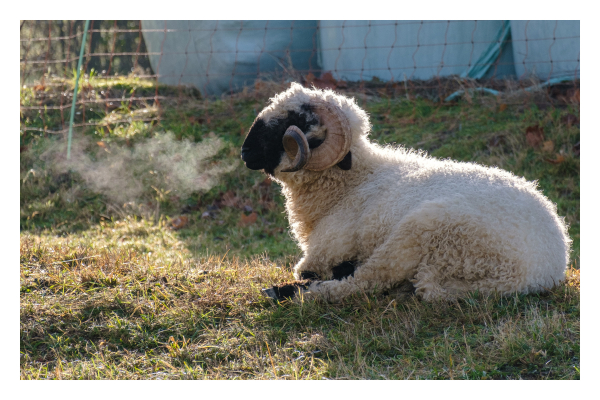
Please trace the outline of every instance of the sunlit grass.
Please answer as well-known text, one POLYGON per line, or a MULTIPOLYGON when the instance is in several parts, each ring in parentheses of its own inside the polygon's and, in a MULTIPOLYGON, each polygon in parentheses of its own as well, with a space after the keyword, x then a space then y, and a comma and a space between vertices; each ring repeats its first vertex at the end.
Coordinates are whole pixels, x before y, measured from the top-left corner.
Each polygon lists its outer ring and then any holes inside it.
MULTIPOLYGON (((579 140, 578 108, 573 105, 538 107, 532 102, 504 106, 487 98, 443 104, 422 98, 356 96, 372 117, 374 141, 420 148, 435 156, 495 165, 536 181, 569 223, 574 250, 566 281, 545 294, 503 296, 474 293, 459 302, 425 303, 414 297, 396 297, 392 294, 357 295, 339 304, 297 300, 275 304, 261 295, 260 289, 292 278, 291 269, 301 253, 289 234, 280 188, 258 172, 239 167, 221 177, 211 189, 182 197, 165 190, 150 190, 134 203, 118 204, 93 191, 77 173, 58 171, 39 157, 56 138, 38 131, 21 131, 20 224, 21 232, 20 297, 20 372, 23 379, 579 379, 579 309, 580 297, 579 252, 579 156, 574 147, 579 140), (532 148, 525 140, 525 129, 534 125, 542 126, 551 147, 532 148), (550 162, 560 155, 561 163, 550 162)), ((160 109, 150 101, 96 108, 85 117, 106 123, 75 132, 91 139, 90 153, 134 145, 169 130, 177 140, 186 139, 197 142, 218 137, 226 143, 214 162, 236 163, 244 134, 270 95, 283 88, 269 83, 260 89, 216 100, 202 99, 195 93, 129 77, 111 80, 83 77, 84 96, 165 96, 160 109), (145 116, 161 117, 155 122, 137 121, 145 116)), ((55 80, 43 87, 21 89, 22 106, 59 105, 60 93, 73 89, 71 80, 55 80)), ((41 113, 25 109, 21 116, 22 126, 52 129, 61 128, 60 110, 48 109, 41 113)))
POLYGON ((292 277, 290 267, 259 257, 244 259, 219 256, 192 257, 168 231, 145 222, 106 224, 104 232, 76 239, 23 235, 21 239, 21 377, 25 379, 155 379, 159 378, 260 379, 358 379, 521 379, 578 379, 578 373, 572 366, 579 366, 579 275, 570 270, 568 282, 543 295, 483 296, 476 293, 456 303, 425 303, 413 297, 399 298, 389 295, 356 296, 340 304, 298 300, 275 305, 259 293, 261 288, 292 277), (120 243, 121 235, 137 236, 137 241, 120 243))

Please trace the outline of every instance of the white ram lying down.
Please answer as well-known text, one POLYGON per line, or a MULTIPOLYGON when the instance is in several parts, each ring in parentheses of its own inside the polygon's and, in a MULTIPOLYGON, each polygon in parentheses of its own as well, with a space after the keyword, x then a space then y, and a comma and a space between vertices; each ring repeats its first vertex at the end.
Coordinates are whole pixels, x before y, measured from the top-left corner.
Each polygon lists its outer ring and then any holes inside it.
MULTIPOLYGON (((390 289, 407 281, 412 282, 417 294, 427 300, 456 298, 470 291, 510 293, 530 293, 549 289, 563 279, 569 258, 570 242, 564 220, 556 214, 556 206, 536 189, 536 184, 502 170, 469 163, 435 159, 405 148, 383 147, 369 141, 370 124, 367 114, 351 99, 333 92, 307 89, 293 83, 288 90, 276 95, 257 117, 242 146, 242 158, 249 169, 264 170, 282 185, 291 230, 305 255, 295 267, 296 279, 311 279, 305 294, 320 296, 330 301, 338 301, 355 292, 390 289)), ((290 296, 290 287, 266 290, 273 297, 290 296)))

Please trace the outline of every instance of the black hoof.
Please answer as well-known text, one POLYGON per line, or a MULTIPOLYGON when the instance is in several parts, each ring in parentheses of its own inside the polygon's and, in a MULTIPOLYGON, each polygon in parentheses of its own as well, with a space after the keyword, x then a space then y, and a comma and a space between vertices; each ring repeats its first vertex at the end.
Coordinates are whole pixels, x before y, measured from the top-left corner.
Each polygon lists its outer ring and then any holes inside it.
POLYGON ((302 271, 300 275, 300 279, 305 280, 313 281, 316 280, 320 280, 320 276, 316 273, 311 271, 302 271))
POLYGON ((275 300, 279 300, 276 293, 275 294, 274 288, 265 288, 267 289, 262 289, 262 293, 268 297, 271 298, 275 300))
POLYGON ((274 300, 281 301, 285 299, 291 299, 295 297, 300 293, 307 291, 307 286, 303 284, 295 284, 290 284, 279 286, 275 286, 268 288, 262 289, 262 293, 268 297, 274 300))

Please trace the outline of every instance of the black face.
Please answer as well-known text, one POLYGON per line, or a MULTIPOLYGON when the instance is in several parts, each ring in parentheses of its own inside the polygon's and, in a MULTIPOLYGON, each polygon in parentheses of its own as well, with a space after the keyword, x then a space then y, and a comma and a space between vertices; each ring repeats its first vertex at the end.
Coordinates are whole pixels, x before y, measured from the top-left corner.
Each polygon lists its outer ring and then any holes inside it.
MULTIPOLYGON (((305 104, 302 108, 303 113, 292 111, 288 112, 287 117, 276 121, 267 126, 262 119, 257 119, 251 127, 242 147, 242 159, 248 168, 255 170, 263 169, 269 174, 273 175, 275 169, 279 164, 284 151, 282 140, 286 130, 291 124, 296 126, 306 134, 314 125, 318 124, 318 117, 313 117, 309 106, 305 104)), ((312 148, 316 147, 323 142, 318 139, 308 139, 309 147, 312 148)))

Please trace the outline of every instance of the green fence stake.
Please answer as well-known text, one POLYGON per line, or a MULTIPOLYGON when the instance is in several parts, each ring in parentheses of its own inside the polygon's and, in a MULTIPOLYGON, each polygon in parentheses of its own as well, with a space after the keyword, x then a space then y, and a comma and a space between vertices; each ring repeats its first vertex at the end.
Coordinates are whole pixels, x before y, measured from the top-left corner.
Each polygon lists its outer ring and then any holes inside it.
POLYGON ((74 120, 76 101, 81 68, 82 64, 83 55, 86 42, 87 34, 89 28, 90 20, 86 20, 84 30, 80 52, 77 69, 75 85, 71 111, 68 138, 67 159, 70 159, 71 146, 72 136, 72 132, 74 120))

